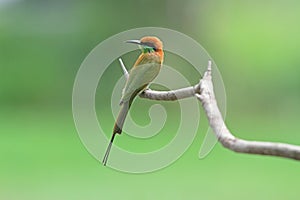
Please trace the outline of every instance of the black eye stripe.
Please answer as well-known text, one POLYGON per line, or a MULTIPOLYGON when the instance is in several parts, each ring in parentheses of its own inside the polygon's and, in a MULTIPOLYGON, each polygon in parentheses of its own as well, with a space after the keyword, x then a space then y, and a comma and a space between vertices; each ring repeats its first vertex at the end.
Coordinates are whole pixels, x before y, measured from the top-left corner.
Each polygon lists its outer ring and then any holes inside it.
POLYGON ((149 47, 152 47, 155 51, 156 49, 153 43, 148 42, 144 42, 141 44, 149 47))

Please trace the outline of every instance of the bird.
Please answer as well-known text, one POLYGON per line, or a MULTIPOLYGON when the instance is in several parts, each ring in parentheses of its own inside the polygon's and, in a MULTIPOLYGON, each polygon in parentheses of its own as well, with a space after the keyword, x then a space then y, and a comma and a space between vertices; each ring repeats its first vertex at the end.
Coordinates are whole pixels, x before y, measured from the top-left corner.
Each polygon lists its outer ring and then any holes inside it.
POLYGON ((138 40, 126 40, 127 43, 137 44, 141 50, 141 53, 133 66, 129 72, 129 76, 126 82, 125 86, 123 90, 122 95, 120 102, 121 107, 113 128, 113 132, 105 154, 102 162, 104 166, 106 165, 111 148, 116 134, 121 134, 124 123, 129 110, 134 99, 141 93, 148 88, 149 85, 155 78, 159 73, 160 69, 161 69, 164 58, 163 44, 161 40, 154 36, 146 36, 138 40))

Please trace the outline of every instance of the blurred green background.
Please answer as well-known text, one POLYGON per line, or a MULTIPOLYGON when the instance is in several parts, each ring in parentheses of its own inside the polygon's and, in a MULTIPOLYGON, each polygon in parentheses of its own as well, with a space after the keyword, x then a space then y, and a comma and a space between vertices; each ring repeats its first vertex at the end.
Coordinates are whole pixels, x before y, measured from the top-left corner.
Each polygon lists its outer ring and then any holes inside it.
MULTIPOLYGON (((188 35, 204 46, 217 64, 223 77, 227 96, 227 113, 226 122, 235 135, 245 139, 287 142, 300 145, 299 123, 300 103, 300 59, 300 2, 295 0, 259 1, 172 1, 146 0, 114 1, 77 1, 57 0, 50 1, 0 0, 0 199, 176 199, 299 199, 298 191, 300 176, 300 163, 292 160, 234 153, 217 144, 209 156, 202 160, 198 160, 198 151, 205 135, 199 131, 192 145, 180 159, 170 166, 157 172, 139 175, 126 174, 104 167, 86 151, 77 134, 72 116, 71 99, 73 82, 82 61, 97 44, 114 34, 136 27, 155 26, 170 28, 188 35)), ((111 127, 113 123, 112 116, 105 121, 107 127, 111 127)), ((136 109, 143 106, 142 101, 138 100, 136 109)), ((117 76, 121 77, 122 71, 118 70, 117 76)), ((206 119, 200 122, 206 124, 206 119)))

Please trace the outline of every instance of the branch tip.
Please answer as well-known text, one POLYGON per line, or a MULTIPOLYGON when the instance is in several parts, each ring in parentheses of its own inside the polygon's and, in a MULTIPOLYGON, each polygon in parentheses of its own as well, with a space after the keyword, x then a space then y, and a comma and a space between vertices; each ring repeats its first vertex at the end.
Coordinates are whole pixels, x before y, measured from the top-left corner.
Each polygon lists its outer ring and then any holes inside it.
POLYGON ((129 76, 128 72, 121 58, 118 59, 124 74, 126 79, 127 80, 129 76))
POLYGON ((212 61, 210 60, 208 60, 208 64, 207 69, 205 73, 205 76, 211 76, 212 66, 212 61))

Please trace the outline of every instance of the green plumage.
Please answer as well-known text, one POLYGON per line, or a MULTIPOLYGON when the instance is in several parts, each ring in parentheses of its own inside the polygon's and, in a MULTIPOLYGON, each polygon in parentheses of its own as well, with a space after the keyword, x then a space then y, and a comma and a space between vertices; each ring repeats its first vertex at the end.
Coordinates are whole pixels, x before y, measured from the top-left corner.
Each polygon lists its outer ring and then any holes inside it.
POLYGON ((124 102, 128 101, 132 98, 133 94, 137 95, 141 92, 147 87, 149 83, 153 81, 160 71, 161 65, 159 58, 154 53, 153 55, 149 54, 147 55, 143 55, 138 61, 140 60, 139 64, 131 69, 130 74, 129 72, 129 77, 124 88, 121 100, 121 104, 124 102), (137 90, 141 90, 139 91, 137 93, 137 90), (144 88, 140 88, 143 87, 144 85, 144 88))

